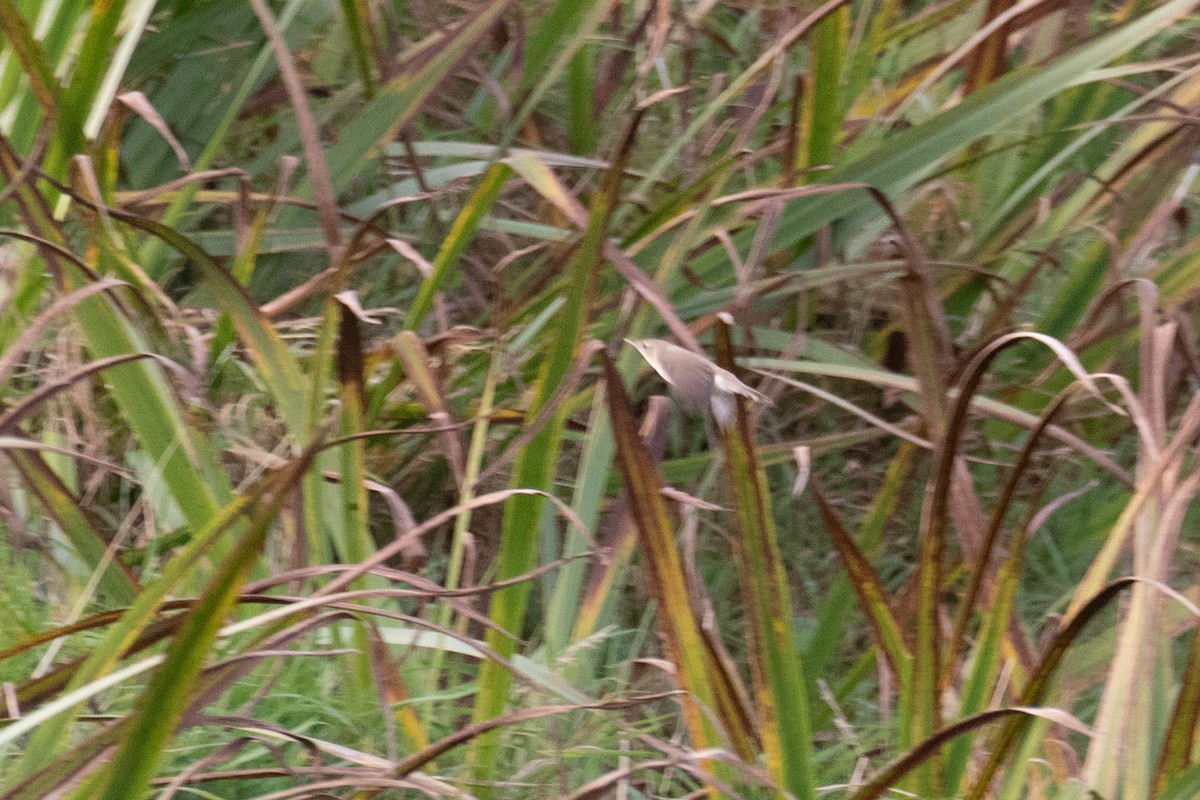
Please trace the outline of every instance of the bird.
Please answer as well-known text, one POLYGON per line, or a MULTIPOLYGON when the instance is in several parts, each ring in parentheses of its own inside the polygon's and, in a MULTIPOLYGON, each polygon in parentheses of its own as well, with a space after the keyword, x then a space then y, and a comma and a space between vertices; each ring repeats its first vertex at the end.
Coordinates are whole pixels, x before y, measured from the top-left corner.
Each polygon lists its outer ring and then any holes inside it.
POLYGON ((658 374, 670 385, 677 400, 686 412, 701 414, 708 408, 722 428, 728 427, 732 419, 735 406, 734 395, 740 395, 752 401, 766 405, 772 405, 771 399, 743 382, 732 373, 715 364, 707 357, 662 339, 625 339, 626 343, 635 348, 658 374))

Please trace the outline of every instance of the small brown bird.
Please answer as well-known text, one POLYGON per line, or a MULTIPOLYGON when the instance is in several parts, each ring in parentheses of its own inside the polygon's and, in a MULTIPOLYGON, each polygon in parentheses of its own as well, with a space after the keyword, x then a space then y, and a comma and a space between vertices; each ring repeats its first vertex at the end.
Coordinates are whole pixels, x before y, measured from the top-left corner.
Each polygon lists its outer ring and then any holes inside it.
POLYGON ((625 339, 671 387, 680 405, 689 413, 702 413, 707 407, 721 427, 727 427, 732 418, 735 405, 734 395, 740 395, 754 402, 772 405, 770 398, 747 385, 730 372, 716 365, 706 357, 674 344, 660 339, 625 339))

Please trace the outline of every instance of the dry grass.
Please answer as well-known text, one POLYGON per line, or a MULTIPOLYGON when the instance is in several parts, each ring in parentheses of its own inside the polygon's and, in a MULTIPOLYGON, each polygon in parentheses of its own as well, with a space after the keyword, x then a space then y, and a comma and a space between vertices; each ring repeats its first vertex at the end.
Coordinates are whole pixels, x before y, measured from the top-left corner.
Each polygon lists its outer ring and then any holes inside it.
POLYGON ((0 675, 4 688, 0 791, 7 798, 541 796, 875 797, 1186 800, 1200 792, 1194 758, 1200 676, 1193 500, 1200 487, 1194 133, 1200 84, 1194 3, 830 3, 508 2, 121 2, 92 19, 91 6, 0 0, 0 560, 0 675), (720 425, 648 395, 665 388, 623 341, 653 336, 704 352, 772 403, 736 404, 720 425))

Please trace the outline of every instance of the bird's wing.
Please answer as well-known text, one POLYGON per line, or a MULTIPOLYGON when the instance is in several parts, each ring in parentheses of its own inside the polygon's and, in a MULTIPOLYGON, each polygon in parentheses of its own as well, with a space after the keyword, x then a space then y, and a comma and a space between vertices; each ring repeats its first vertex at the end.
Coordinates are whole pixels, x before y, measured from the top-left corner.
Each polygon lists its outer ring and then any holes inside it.
POLYGON ((663 374, 663 378, 675 389, 676 399, 684 409, 690 413, 701 413, 708 408, 710 398, 713 392, 713 368, 698 358, 695 362, 687 361, 677 364, 673 364, 670 375, 663 374))
POLYGON ((734 394, 738 394, 748 398, 752 401, 766 405, 773 405, 771 399, 762 393, 750 387, 728 371, 721 368, 716 368, 714 380, 714 386, 719 391, 734 394))

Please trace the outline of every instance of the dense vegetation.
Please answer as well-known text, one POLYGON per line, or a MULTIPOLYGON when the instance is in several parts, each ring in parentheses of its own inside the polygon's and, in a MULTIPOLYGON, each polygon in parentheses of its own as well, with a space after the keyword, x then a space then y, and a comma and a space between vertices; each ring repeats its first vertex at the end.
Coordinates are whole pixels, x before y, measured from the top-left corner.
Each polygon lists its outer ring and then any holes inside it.
POLYGON ((1200 796, 1197 488, 1200 249, 1196 211, 1200 60, 1195 0, 1078 2, 671 0, 0 0, 0 682, 0 792, 5 798, 668 797, 1175 798, 1200 796), (751 388, 714 421, 705 394, 677 401, 626 339, 663 338, 705 355, 751 388))

